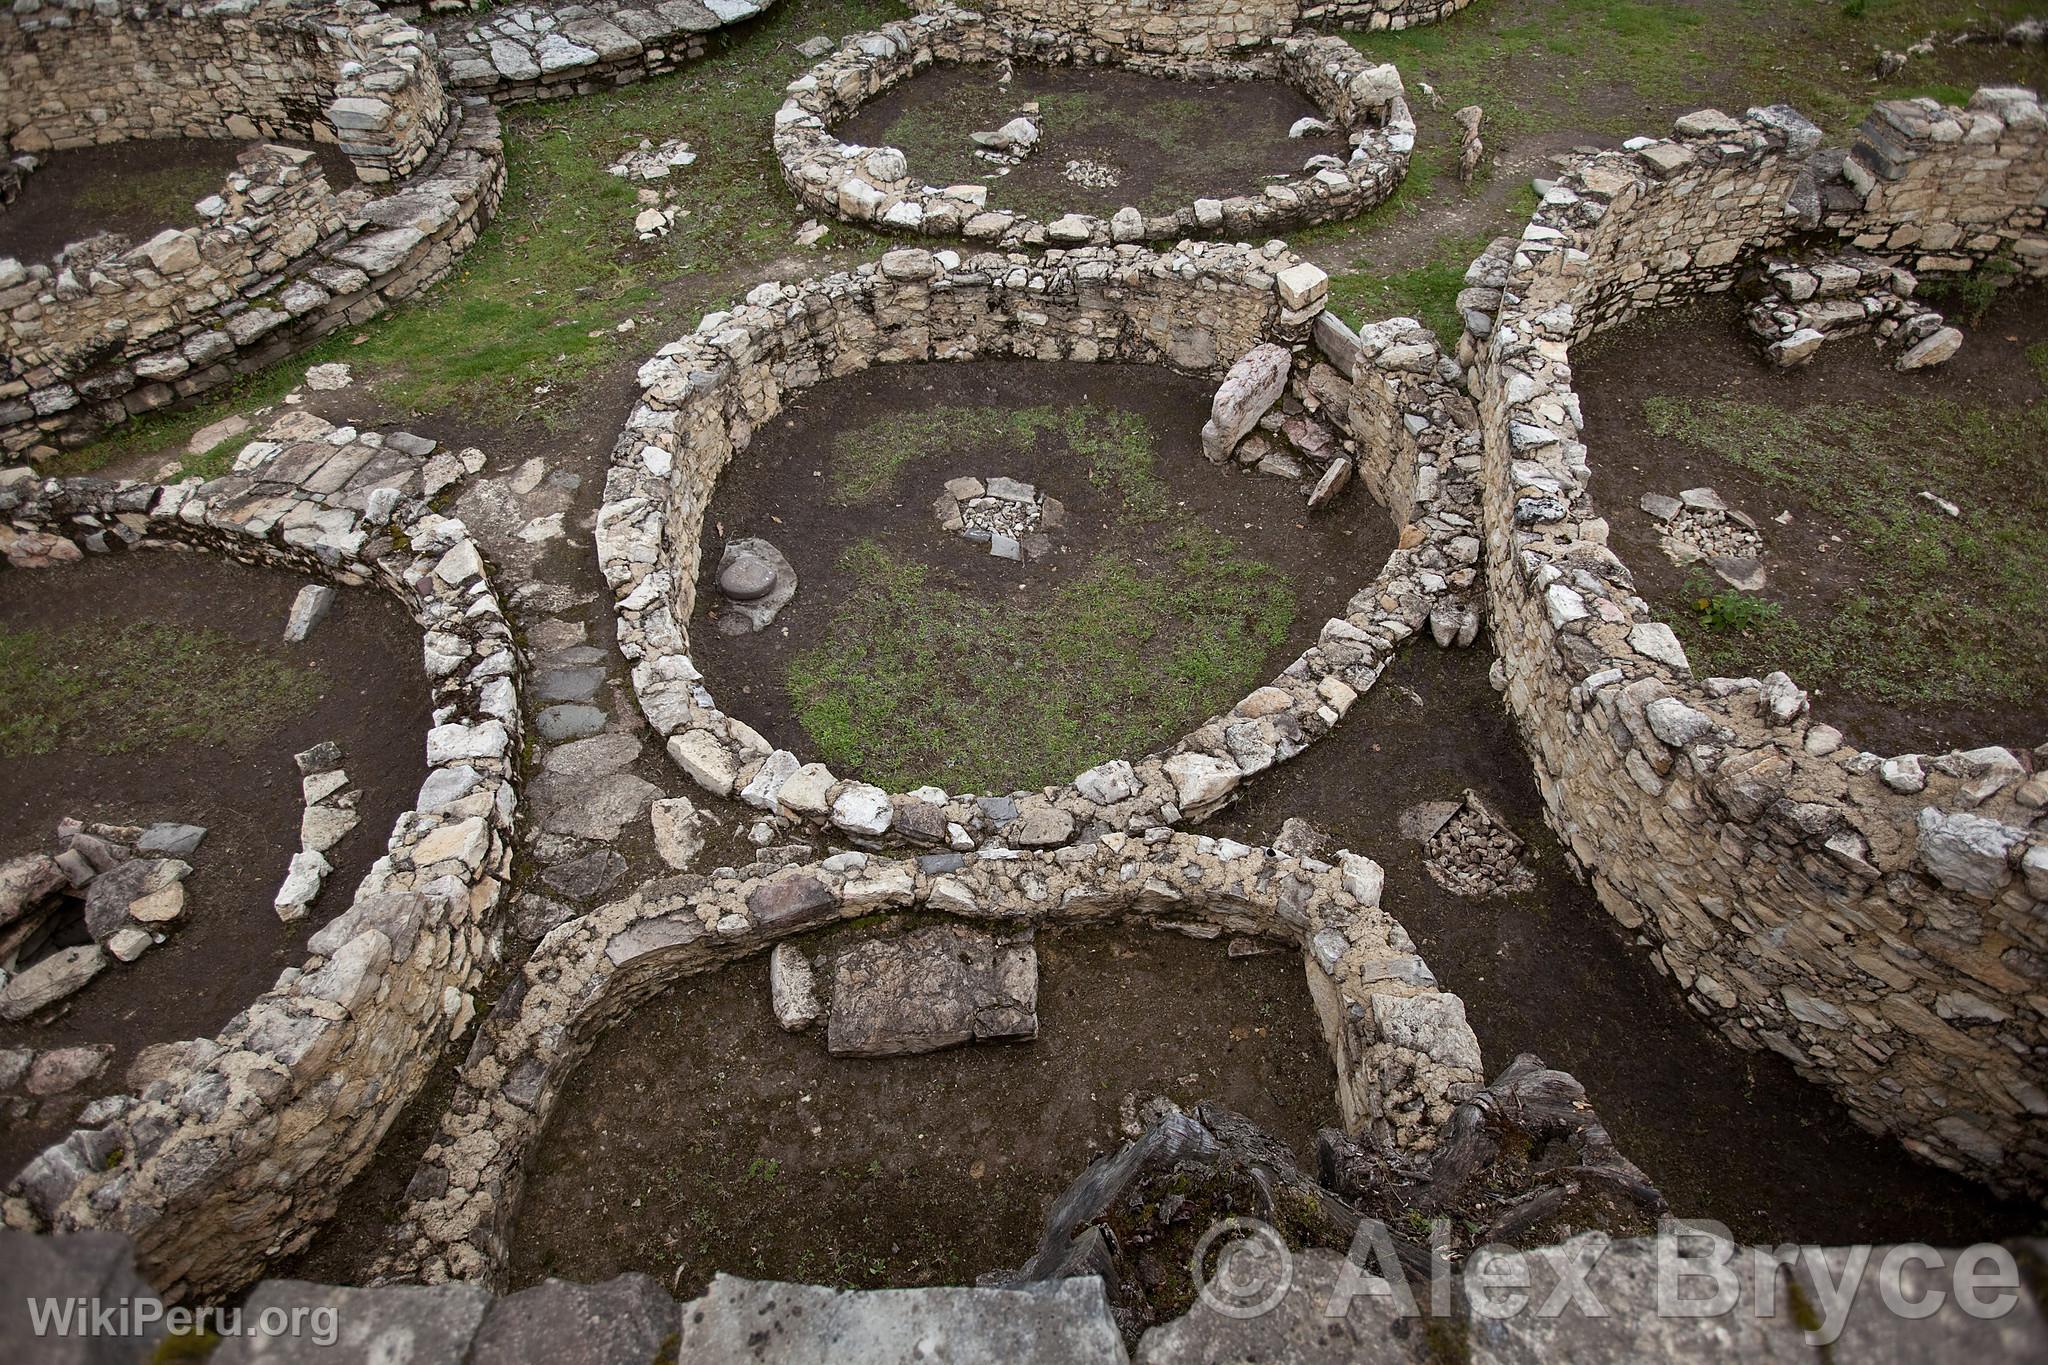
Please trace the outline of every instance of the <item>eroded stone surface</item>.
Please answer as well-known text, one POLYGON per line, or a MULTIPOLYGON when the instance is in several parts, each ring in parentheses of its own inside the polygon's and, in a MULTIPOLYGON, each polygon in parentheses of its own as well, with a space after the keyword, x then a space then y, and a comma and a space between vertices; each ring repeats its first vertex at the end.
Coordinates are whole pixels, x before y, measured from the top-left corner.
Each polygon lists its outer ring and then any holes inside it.
POLYGON ((827 1040, 833 1054, 870 1057, 929 1052, 973 1041, 1028 1039, 1036 1035, 1037 961, 1031 942, 1009 940, 950 923, 917 929, 901 935, 864 942, 837 954, 833 962, 827 1040))

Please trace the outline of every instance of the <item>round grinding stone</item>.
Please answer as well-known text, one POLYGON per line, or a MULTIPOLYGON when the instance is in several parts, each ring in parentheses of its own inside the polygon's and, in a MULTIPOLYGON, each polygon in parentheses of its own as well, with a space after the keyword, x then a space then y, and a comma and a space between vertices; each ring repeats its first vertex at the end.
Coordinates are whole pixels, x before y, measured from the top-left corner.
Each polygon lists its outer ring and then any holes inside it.
POLYGON ((772 566, 758 557, 743 554, 734 559, 722 569, 718 580, 721 592, 734 601, 745 602, 761 599, 773 591, 776 583, 776 572, 772 566))

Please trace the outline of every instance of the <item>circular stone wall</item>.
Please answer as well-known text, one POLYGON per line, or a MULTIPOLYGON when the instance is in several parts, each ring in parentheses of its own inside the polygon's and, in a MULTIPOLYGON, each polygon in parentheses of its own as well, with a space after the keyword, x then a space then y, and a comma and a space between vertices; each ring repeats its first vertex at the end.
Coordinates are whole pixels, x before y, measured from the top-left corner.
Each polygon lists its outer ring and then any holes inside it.
POLYGON ((0 140, 9 150, 35 152, 120 141, 169 137, 282 138, 338 143, 365 181, 387 181, 408 174, 428 157, 448 118, 448 105, 425 35, 364 0, 341 0, 311 7, 280 0, 218 0, 201 8, 163 1, 112 6, 96 0, 22 0, 0 16, 0 69, 10 96, 0 114, 0 140))
POLYGON ((1015 59, 1050 64, 1123 63, 1119 54, 1061 34, 1017 31, 956 9, 943 8, 845 40, 837 52, 788 86, 788 97, 776 116, 774 143, 785 181, 804 203, 828 215, 887 229, 1008 246, 1063 246, 1170 240, 1196 235, 1256 239, 1293 227, 1355 216, 1389 198, 1405 176, 1416 130, 1395 68, 1371 65, 1340 38, 1284 38, 1236 60, 1191 63, 1172 74, 1211 80, 1279 79, 1303 93, 1352 143, 1349 161, 1266 184, 1258 193, 1192 201, 1169 213, 1147 215, 1128 205, 1108 218, 1072 212, 1046 221, 987 205, 987 187, 979 184, 942 187, 919 184, 900 149, 850 146, 832 134, 831 127, 883 91, 938 63, 988 63, 1015 59))
POLYGON ((0 83, 12 87, 0 131, 10 150, 32 152, 152 137, 293 138, 339 143, 362 181, 398 181, 383 198, 329 183, 310 152, 279 146, 252 147, 219 193, 202 202, 200 227, 173 229, 95 263, 83 281, 71 270, 0 257, 0 451, 38 463, 136 415, 188 400, 279 359, 342 326, 358 324, 440 279, 488 222, 504 186, 504 154, 497 115, 484 101, 456 102, 445 95, 426 36, 361 0, 308 9, 274 1, 233 0, 205 7, 124 8, 30 2, 0 17, 0 83))
MULTIPOLYGON (((1426 25, 1463 9, 1472 0, 988 0, 977 7, 1005 23, 1085 39, 1098 50, 1120 53, 1133 62, 1171 69, 1191 61, 1236 54, 1265 44, 1306 26, 1377 31, 1426 25)), ((912 0, 913 8, 928 12, 946 4, 948 0, 912 0)))
POLYGON ((327 1216, 448 1043, 468 1029, 484 970, 495 949, 497 903, 511 864, 521 723, 512 632, 464 525, 434 512, 424 498, 423 461, 433 443, 400 432, 385 437, 294 413, 245 446, 233 475, 171 487, 87 479, 40 481, 17 469, 0 481, 0 552, 17 570, 132 548, 197 548, 393 593, 421 625, 437 723, 425 738, 428 773, 415 806, 395 820, 385 855, 358 884, 352 904, 309 939, 309 957, 211 1038, 188 1043, 184 1060, 137 1095, 105 1100, 114 1117, 73 1134, 29 1163, 0 1198, 6 1224, 44 1231, 117 1230, 134 1238, 144 1272, 166 1299, 218 1297, 243 1285, 276 1255, 297 1248, 327 1216))
POLYGON ((570 1076, 607 1031, 680 978, 725 966, 806 930, 894 911, 927 911, 1006 933, 1043 925, 1138 917, 1210 937, 1220 932, 1261 936, 1301 950, 1312 1000, 1333 1059, 1344 1126, 1396 1153, 1425 1153, 1457 1103, 1483 1083, 1482 1057, 1459 997, 1442 991, 1405 930, 1381 906, 1382 870, 1371 858, 1340 852, 1334 864, 1155 827, 1142 836, 1119 834, 1057 852, 969 854, 947 873, 852 852, 799 868, 750 867, 661 884, 563 925, 547 936, 487 1020, 434 1142, 424 1151, 378 1277, 503 1284, 525 1169, 570 1076))
POLYGON ((1696 1006, 1742 1043, 1773 1048, 1837 1091, 1863 1123, 1891 1130, 1914 1152, 2012 1191, 2047 1193, 2048 1052, 2048 786, 2016 755, 1995 745, 1926 759, 1868 754, 1808 715, 1806 694, 1780 672, 1765 679, 1695 679, 1676 639, 1637 596, 1594 505, 1596 452, 1581 442, 1570 355, 1574 344, 1646 307, 1729 288, 1744 257, 1794 242, 1839 240, 1937 276, 2001 257, 2026 276, 2048 275, 2048 119, 2030 91, 1986 88, 1962 111, 1919 100, 1880 105, 1845 153, 1818 148, 1819 130, 1783 106, 1732 119, 1710 109, 1680 119, 1676 139, 1643 139, 1583 161, 1551 190, 1519 241, 1505 241, 1475 265, 1462 298, 1483 434, 1489 594, 1503 686, 1564 843, 1617 919, 1657 941, 1657 959, 1696 1006))
POLYGON ((901 250, 847 275, 756 287, 742 308, 705 317, 694 334, 666 347, 640 371, 646 387, 616 448, 596 531, 600 564, 616 595, 620 638, 642 711, 680 768, 706 789, 791 818, 826 823, 871 844, 1056 846, 1089 831, 1144 828, 1207 814, 1225 802, 1243 779, 1291 757, 1331 730, 1403 642, 1427 624, 1441 644, 1470 642, 1479 545, 1471 470, 1478 437, 1458 424, 1471 410, 1454 385, 1461 372, 1410 319, 1353 333, 1321 313, 1323 276, 1280 252, 1191 243, 1169 256, 1126 247, 1055 252, 1041 259, 901 250), (1359 577, 1363 588, 1282 675, 1165 749, 1140 758, 1106 761, 1062 786, 977 800, 928 788, 892 794, 772 746, 742 718, 722 712, 690 656, 686 624, 694 613, 706 509, 719 474, 796 390, 876 364, 992 358, 1137 362, 1214 375, 1263 342, 1293 344, 1297 390, 1358 444, 1357 475, 1401 529, 1400 549, 1359 577))

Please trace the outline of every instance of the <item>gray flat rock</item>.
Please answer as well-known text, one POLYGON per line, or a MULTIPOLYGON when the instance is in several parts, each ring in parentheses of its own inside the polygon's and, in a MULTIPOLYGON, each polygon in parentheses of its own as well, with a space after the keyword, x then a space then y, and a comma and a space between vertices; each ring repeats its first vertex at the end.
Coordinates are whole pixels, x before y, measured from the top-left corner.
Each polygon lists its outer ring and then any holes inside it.
POLYGON ((564 744, 548 752, 543 763, 544 771, 549 775, 566 778, 587 778, 606 775, 626 768, 640 756, 642 742, 633 734, 617 733, 588 738, 564 744))
POLYGON ((704 1296, 683 1306, 678 1360, 712 1362, 774 1361, 778 1365, 846 1365, 850 1362, 944 1360, 950 1365, 1124 1365, 1126 1354, 1097 1277, 1081 1277, 1023 1289, 939 1288, 859 1291, 745 1280, 720 1273, 704 1296))
POLYGON ((886 1056, 928 1052, 977 1040, 1028 1039, 1036 1036, 1036 957, 1031 943, 1010 941, 962 925, 942 924, 857 944, 841 953, 834 964, 827 1041, 833 1055, 886 1056))
POLYGON ((0 1235, 0 1333, 0 1340, 8 1343, 9 1358, 30 1365, 127 1365, 150 1357, 154 1343, 164 1335, 160 1329, 144 1334, 116 1336, 36 1336, 28 1309, 30 1300, 96 1298, 109 1301, 145 1297, 153 1292, 134 1270, 132 1247, 127 1238, 111 1232, 95 1231, 45 1236, 6 1228, 0 1235))
POLYGON ((573 900, 586 903, 598 899, 615 886, 626 870, 625 859, 613 850, 604 849, 548 868, 540 874, 540 880, 550 888, 573 900))
POLYGON ((244 1319, 260 1319, 266 1310, 299 1311, 304 1322, 312 1312, 330 1312, 337 1336, 332 1345, 315 1349, 309 1337, 248 1335, 225 1338, 211 1359, 211 1365, 294 1365, 316 1359, 328 1365, 462 1365, 491 1298, 487 1291, 474 1285, 390 1286, 368 1289, 321 1286, 293 1280, 270 1280, 257 1285, 244 1307, 244 1319))
POLYGON ((196 825, 173 823, 160 823, 147 828, 137 841, 137 850, 141 853, 181 858, 188 857, 196 851, 208 833, 208 829, 196 825))
POLYGON ((596 707, 582 703, 561 703, 544 709, 535 718, 535 729, 542 739, 551 742, 560 742, 588 737, 599 733, 607 722, 606 712, 596 707))
POLYGON ((552 1279, 499 1300, 490 1309, 477 1332, 468 1365, 566 1365, 655 1360, 664 1341, 678 1330, 679 1306, 654 1280, 642 1274, 627 1274, 596 1285, 580 1285, 552 1279))
POLYGON ((1326 1312, 1343 1285, 1344 1257, 1328 1250, 1310 1249, 1295 1253, 1291 1278, 1283 1298, 1265 1313, 1241 1318, 1217 1311, 1202 1299, 1184 1316, 1151 1329, 1141 1338, 1135 1358, 1139 1365, 1231 1365, 1254 1361, 1309 1365, 1421 1365, 1434 1360, 1425 1333, 1426 1323, 1419 1317, 1403 1317, 1386 1296, 1352 1293, 1345 1314, 1330 1317, 1326 1312))

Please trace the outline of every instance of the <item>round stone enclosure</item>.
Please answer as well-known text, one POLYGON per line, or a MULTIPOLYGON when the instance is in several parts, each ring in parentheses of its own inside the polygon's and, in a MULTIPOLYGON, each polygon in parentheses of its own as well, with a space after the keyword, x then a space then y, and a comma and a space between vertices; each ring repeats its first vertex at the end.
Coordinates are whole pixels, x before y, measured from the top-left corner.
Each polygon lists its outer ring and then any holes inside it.
POLYGON ((1440 989, 1406 932, 1380 905, 1383 875, 1372 859, 1340 852, 1334 864, 1158 828, 1145 837, 1120 833, 1058 852, 964 854, 950 873, 927 872, 916 858, 886 859, 853 852, 808 867, 723 869, 687 894, 651 889, 579 919, 543 940, 495 1017, 413 1179, 378 1275, 505 1283, 523 1177, 573 1075, 606 1034, 676 982, 750 957, 806 931, 893 914, 966 922, 1006 936, 1066 924, 1148 920, 1205 938, 1242 934, 1299 952, 1335 1076, 1337 1105, 1345 1129, 1406 1153, 1426 1149, 1458 1100, 1482 1080, 1483 1060, 1459 998, 1440 989), (476 1130, 492 1134, 487 1144, 467 1139, 476 1130))
MULTIPOLYGON (((1463 9, 1472 0, 1171 0, 985 0, 976 7, 1000 22, 1035 32, 1056 32, 1066 41, 1085 44, 1090 51, 1116 54, 1142 67, 1172 70, 1222 57, 1240 56, 1306 27, 1368 31, 1399 30, 1433 23, 1463 9)), ((926 12, 951 6, 952 0, 911 0, 913 8, 926 12)))
POLYGON ((1820 148, 1821 132, 1788 107, 1752 110, 1740 120, 1709 109, 1680 118, 1675 134, 1584 159, 1557 183, 1520 239, 1504 239, 1473 267, 1462 300, 1483 444, 1489 599, 1503 692, 1527 743, 1552 820, 1618 920, 1655 940, 1660 964, 1731 1037, 1784 1053, 1804 1075, 1830 1085, 1862 1121, 1894 1132, 1916 1155, 2038 1198, 2048 1174, 2037 1118, 2041 1091, 2028 1066, 2048 1028, 2039 1007, 2048 857, 2041 807, 2048 793, 2015 754, 1995 744, 1936 756, 1867 753, 1811 716, 1807 694, 1790 677, 1698 679, 1669 627, 1652 619, 1609 540, 1593 494, 1600 453, 1582 441, 1571 348, 1644 308, 1729 288, 1750 257, 1831 240, 1887 251, 1922 279, 2004 259, 2015 277, 2041 274, 2048 255, 2041 204, 2048 187, 2048 121, 2032 91, 1986 87, 1958 110, 1925 99, 1882 103, 1845 150, 1820 148), (1987 996, 1999 1020, 1958 1014, 1956 1001, 1987 996), (1801 926, 1841 925, 1817 938, 1801 926))
POLYGON ((425 738, 428 776, 348 907, 308 940, 309 956, 211 1038, 196 1040, 179 1062, 93 1127, 79 1129, 29 1163, 7 1190, 5 1221, 43 1231, 118 1230, 134 1238, 143 1270, 168 1298, 228 1294, 322 1223, 451 1039, 466 1033, 495 940, 498 902, 511 865, 521 721, 514 636, 466 527, 434 511, 423 496, 431 442, 406 433, 363 432, 293 412, 246 445, 233 474, 171 487, 96 479, 40 480, 19 469, 0 482, 0 553, 19 570, 76 561, 90 554, 173 546, 211 550, 352 586, 374 585, 395 595, 420 627, 437 722, 425 738))
POLYGON ((742 308, 712 315, 642 368, 643 394, 616 448, 597 528, 598 555, 619 607, 619 635, 642 710, 684 772, 707 789, 789 817, 834 823, 844 832, 878 844, 933 837, 972 844, 998 834, 1039 847, 1064 841, 1083 828, 1137 828, 1215 810, 1244 778, 1293 755, 1332 727, 1400 645, 1426 625, 1443 644, 1468 641, 1477 625, 1469 606, 1478 552, 1468 470, 1456 461, 1477 438, 1455 426, 1457 367, 1411 319, 1354 332, 1321 313, 1321 297, 1290 307, 1292 260, 1279 250, 1189 243, 1168 256, 1125 247, 1062 251, 1039 263, 902 249, 852 273, 756 289, 742 308), (720 709, 690 655, 686 625, 695 611, 706 509, 720 473, 796 390, 880 363, 1001 358, 1137 362, 1214 376, 1263 341, 1291 338, 1298 363, 1297 387, 1357 448, 1343 456, 1401 534, 1385 566, 1360 567, 1360 591, 1290 666, 1239 704, 1148 757, 1112 760, 1061 786, 980 801, 925 789, 893 795, 769 743, 749 723, 720 709))
MULTIPOLYGON (((1149 213, 1129 204, 1108 215, 1068 212, 1040 218, 989 205, 986 184, 922 185, 900 148, 852 146, 830 131, 876 96, 938 63, 1036 63, 1051 66, 1116 64, 1118 56, 1073 37, 1040 30, 1018 30, 946 7, 845 40, 835 53, 792 84, 776 120, 774 142, 785 180, 803 202, 826 214, 885 229, 1006 246, 1052 246, 1171 240, 1194 236, 1257 240, 1288 228, 1354 216, 1387 199, 1405 175, 1416 132, 1399 74, 1392 66, 1372 66, 1340 38, 1288 37, 1233 61, 1202 62, 1176 74, 1207 81, 1280 80, 1301 93, 1345 139, 1347 155, 1314 157, 1290 178, 1149 213)), ((1031 115, 1016 132, 998 128, 996 150, 1016 154, 1037 140, 1031 115)))
POLYGON ((0 451, 39 464, 129 418, 194 398, 346 325, 355 325, 441 278, 489 219, 503 186, 504 153, 497 116, 487 104, 451 98, 443 88, 430 39, 364 0, 308 6, 277 0, 192 7, 157 4, 114 6, 59 0, 0 14, 0 81, 11 89, 0 119, 0 140, 9 156, 174 136, 253 141, 224 185, 199 203, 201 221, 92 261, 89 273, 0 257, 0 451), (310 152, 266 141, 334 144, 361 182, 394 191, 365 205, 363 185, 331 183, 310 152))

